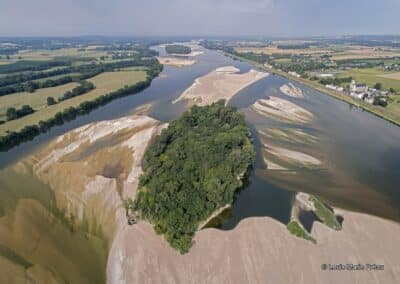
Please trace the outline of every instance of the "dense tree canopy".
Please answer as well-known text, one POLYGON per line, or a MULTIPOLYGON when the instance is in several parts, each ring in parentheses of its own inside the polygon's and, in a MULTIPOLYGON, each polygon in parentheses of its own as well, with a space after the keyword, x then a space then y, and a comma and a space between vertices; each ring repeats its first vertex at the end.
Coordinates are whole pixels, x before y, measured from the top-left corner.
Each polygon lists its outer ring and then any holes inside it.
POLYGON ((165 49, 168 54, 187 54, 191 53, 191 48, 187 46, 181 45, 167 45, 165 49))
POLYGON ((248 130, 242 114, 238 113, 234 107, 224 105, 224 101, 220 101, 209 106, 202 107, 194 106, 181 117, 170 124, 147 150, 144 159, 144 172, 140 179, 140 188, 134 206, 139 215, 153 223, 157 233, 164 234, 170 245, 183 253, 188 251, 191 245, 193 236, 197 229, 200 222, 208 218, 216 209, 233 202, 234 192, 243 184, 239 177, 247 171, 255 156, 254 148, 248 136, 248 130))

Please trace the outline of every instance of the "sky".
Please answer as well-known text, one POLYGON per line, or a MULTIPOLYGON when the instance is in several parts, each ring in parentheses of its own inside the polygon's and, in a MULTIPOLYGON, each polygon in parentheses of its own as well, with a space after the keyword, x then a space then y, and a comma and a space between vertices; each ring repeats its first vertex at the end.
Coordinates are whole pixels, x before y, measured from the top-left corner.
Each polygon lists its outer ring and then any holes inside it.
POLYGON ((318 36, 368 34, 393 34, 400 35, 400 0, 111 0, 0 0, 0 36, 68 36, 91 35, 122 36, 280 36, 318 36))

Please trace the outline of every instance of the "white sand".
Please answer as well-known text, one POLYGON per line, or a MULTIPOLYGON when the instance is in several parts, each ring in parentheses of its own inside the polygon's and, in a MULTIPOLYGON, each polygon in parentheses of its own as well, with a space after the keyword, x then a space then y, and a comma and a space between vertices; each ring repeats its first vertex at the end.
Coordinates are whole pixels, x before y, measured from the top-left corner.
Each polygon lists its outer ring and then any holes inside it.
POLYGON ((268 77, 268 73, 261 72, 254 70, 250 70, 249 72, 242 74, 238 74, 239 70, 233 66, 228 66, 219 68, 202 77, 196 79, 194 83, 177 98, 173 103, 183 100, 188 100, 199 105, 207 105, 222 99, 225 99, 227 103, 231 98, 241 90, 263 78, 268 77))
POLYGON ((313 117, 312 113, 297 105, 286 100, 271 96, 268 100, 264 99, 260 99, 255 102, 251 107, 253 110, 262 115, 276 120, 293 123, 306 123, 311 121, 313 117))

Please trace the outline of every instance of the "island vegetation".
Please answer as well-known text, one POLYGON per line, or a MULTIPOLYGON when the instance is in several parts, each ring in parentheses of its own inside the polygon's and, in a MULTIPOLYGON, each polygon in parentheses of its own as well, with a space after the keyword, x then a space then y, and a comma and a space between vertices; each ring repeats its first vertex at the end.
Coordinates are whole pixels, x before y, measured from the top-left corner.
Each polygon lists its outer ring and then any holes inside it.
POLYGON ((298 237, 310 241, 315 244, 316 242, 316 240, 309 234, 307 232, 296 220, 293 220, 288 223, 287 228, 289 232, 298 237))
POLYGON ((255 152, 248 136, 249 131, 244 120, 244 116, 231 106, 225 106, 225 101, 221 101, 202 107, 195 105, 178 119, 170 123, 168 128, 163 131, 145 153, 143 165, 144 172, 140 179, 139 190, 133 206, 138 215, 152 223, 156 232, 163 235, 172 247, 183 253, 187 253, 192 244, 192 239, 201 221, 205 220, 216 210, 233 202, 235 191, 243 185, 241 179, 250 167, 255 157, 255 152))
POLYGON ((165 48, 167 53, 170 54, 190 54, 191 52, 191 48, 187 46, 183 45, 167 45, 165 48))
POLYGON ((315 212, 316 216, 327 226, 335 230, 340 230, 342 229, 342 225, 338 222, 336 215, 335 215, 333 210, 326 205, 320 200, 314 196, 310 196, 310 201, 314 202, 315 212))

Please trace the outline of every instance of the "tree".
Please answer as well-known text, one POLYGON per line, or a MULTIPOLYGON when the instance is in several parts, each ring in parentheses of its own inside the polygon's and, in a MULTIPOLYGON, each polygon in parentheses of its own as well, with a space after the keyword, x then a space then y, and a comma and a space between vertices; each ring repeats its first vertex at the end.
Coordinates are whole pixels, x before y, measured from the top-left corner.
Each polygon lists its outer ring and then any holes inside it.
POLYGON ((9 107, 11 108, 8 108, 6 113, 7 119, 8 120, 13 120, 17 118, 18 118, 17 112, 15 108, 13 107, 9 107))
POLYGON ((379 82, 375 84, 374 87, 375 89, 380 90, 382 89, 382 83, 379 82))
POLYGON ((47 105, 50 106, 56 104, 56 102, 54 98, 52 97, 47 97, 47 105))

